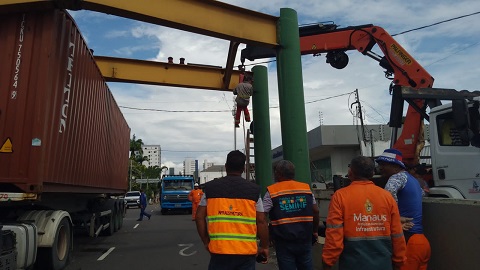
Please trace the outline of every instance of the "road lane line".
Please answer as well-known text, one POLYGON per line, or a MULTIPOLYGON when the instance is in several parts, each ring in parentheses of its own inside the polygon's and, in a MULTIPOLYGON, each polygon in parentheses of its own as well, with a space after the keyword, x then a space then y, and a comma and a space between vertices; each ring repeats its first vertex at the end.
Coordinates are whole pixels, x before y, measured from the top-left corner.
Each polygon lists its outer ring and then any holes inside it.
POLYGON ((185 253, 186 250, 194 246, 194 244, 190 244, 191 243, 187 244, 178 244, 178 246, 182 247, 186 247, 182 249, 179 252, 180 255, 185 256, 190 256, 196 254, 197 251, 196 250, 189 253, 185 253))
POLYGON ((138 222, 134 227, 135 230, 139 225, 138 222))
POLYGON ((116 247, 111 247, 110 249, 97 259, 97 261, 100 261, 106 258, 115 248, 116 247))

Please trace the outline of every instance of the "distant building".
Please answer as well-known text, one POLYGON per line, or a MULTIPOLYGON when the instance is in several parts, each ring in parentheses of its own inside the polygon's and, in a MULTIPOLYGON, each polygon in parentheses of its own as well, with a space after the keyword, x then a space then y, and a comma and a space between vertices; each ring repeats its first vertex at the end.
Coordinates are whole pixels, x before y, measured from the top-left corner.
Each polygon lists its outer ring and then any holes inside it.
POLYGON ((144 145, 142 146, 143 152, 143 156, 145 156, 149 159, 145 161, 142 164, 148 167, 158 166, 161 167, 161 146, 159 145, 144 145))
POLYGON ((200 185, 212 180, 216 178, 220 178, 221 177, 226 176, 226 172, 225 167, 224 165, 213 165, 203 170, 199 173, 199 183, 200 185))
MULTIPOLYGON (((311 182, 332 181, 334 175, 347 175, 348 169, 348 165, 353 157, 360 155, 373 157, 381 154, 383 150, 390 147, 391 128, 386 125, 367 125, 364 127, 365 135, 362 135, 362 130, 360 126, 348 125, 322 125, 307 132, 311 174, 311 182)), ((283 149, 281 145, 272 150, 272 158, 273 162, 277 161, 283 158, 283 149)), ((428 125, 425 125, 424 134, 425 140, 429 141, 428 125)), ((398 134, 402 133, 400 128, 398 134)), ((425 163, 430 161, 421 161, 425 163)))
POLYGON ((171 167, 173 168, 169 168, 168 175, 175 175, 175 168, 171 167))
POLYGON ((199 170, 198 167, 198 160, 190 159, 192 158, 188 158, 184 160, 183 168, 184 174, 185 175, 194 175, 195 179, 197 179, 199 170))
POLYGON ((214 165, 214 163, 212 162, 208 162, 205 158, 203 165, 203 170, 204 170, 214 165))

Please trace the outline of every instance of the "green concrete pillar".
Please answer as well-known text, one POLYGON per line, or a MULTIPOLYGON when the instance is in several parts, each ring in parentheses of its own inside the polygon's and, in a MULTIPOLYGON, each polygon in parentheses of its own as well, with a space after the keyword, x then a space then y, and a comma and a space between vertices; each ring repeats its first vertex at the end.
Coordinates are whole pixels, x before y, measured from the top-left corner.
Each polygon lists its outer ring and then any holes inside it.
POLYGON ((300 48, 298 21, 296 10, 285 8, 280 9, 280 16, 278 24, 278 40, 280 47, 277 52, 277 69, 279 98, 283 151, 283 158, 292 161, 296 167, 296 180, 307 183, 311 183, 311 179, 307 135, 305 109, 300 48))
POLYGON ((254 91, 252 97, 252 101, 254 125, 254 142, 255 164, 255 177, 256 181, 261 187, 262 196, 264 195, 267 186, 273 183, 272 170, 272 164, 270 123, 269 108, 268 83, 268 75, 267 68, 263 66, 256 66, 252 69, 254 76, 254 81, 253 85, 254 91))

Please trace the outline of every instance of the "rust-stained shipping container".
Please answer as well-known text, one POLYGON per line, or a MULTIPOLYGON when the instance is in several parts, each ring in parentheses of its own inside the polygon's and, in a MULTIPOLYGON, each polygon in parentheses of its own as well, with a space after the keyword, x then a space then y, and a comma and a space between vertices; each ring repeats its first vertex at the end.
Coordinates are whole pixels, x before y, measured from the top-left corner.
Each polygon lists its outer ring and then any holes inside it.
POLYGON ((117 194, 124 193, 128 185, 128 162, 130 130, 120 110, 98 68, 91 53, 73 20, 67 13, 57 10, 38 12, 4 15, 0 16, 0 192, 34 193, 51 192, 74 193, 104 193, 117 194))

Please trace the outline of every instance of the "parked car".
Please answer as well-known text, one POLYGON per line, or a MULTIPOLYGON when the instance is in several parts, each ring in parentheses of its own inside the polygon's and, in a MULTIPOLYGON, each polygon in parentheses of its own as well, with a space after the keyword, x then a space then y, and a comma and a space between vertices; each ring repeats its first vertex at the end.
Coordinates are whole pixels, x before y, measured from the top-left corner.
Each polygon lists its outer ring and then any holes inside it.
POLYGON ((125 194, 125 196, 124 200, 127 208, 134 206, 135 207, 140 207, 140 197, 141 193, 138 191, 130 191, 125 194))

